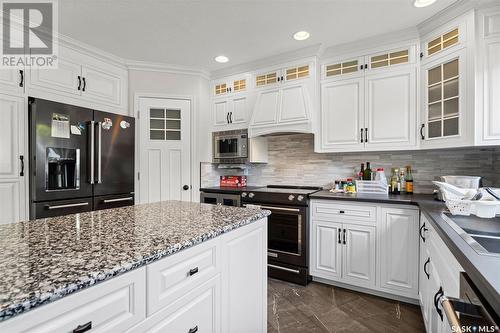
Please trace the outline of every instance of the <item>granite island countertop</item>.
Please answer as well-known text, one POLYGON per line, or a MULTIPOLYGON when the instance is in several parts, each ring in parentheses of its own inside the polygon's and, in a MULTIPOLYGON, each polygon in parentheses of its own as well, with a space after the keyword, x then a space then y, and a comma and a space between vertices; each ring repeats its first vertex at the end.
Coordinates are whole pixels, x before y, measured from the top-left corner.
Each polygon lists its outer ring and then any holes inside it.
POLYGON ((444 202, 434 200, 434 196, 430 194, 396 195, 350 194, 338 193, 332 193, 327 190, 323 190, 310 195, 311 199, 341 200, 345 201, 370 202, 389 204, 396 204, 415 205, 419 207, 421 211, 428 219, 455 257, 470 278, 494 311, 500 318, 500 255, 487 255, 477 253, 448 223, 443 216, 447 209, 444 202))
POLYGON ((69 294, 157 260, 268 216, 271 211, 175 201, 167 201, 106 210, 0 225, 0 322, 36 307, 56 300, 69 294))

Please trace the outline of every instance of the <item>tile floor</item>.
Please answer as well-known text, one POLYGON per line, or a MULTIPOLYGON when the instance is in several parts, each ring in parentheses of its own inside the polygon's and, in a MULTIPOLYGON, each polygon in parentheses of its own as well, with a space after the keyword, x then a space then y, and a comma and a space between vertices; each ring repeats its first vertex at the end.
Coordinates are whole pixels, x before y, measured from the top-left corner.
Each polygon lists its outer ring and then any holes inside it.
POLYGON ((268 281, 268 333, 342 332, 425 332, 420 310, 418 306, 387 299, 314 282, 305 287, 272 279, 268 281))

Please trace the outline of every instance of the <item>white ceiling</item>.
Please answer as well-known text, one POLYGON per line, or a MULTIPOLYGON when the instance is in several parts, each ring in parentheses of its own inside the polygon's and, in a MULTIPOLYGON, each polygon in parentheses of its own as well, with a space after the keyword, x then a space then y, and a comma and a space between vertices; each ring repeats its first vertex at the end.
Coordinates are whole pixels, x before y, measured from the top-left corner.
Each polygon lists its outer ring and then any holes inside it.
POLYGON ((414 8, 410 0, 252 0, 133 0, 60 0, 59 5, 59 30, 63 34, 114 54, 126 59, 187 66, 208 71, 217 70, 320 43, 326 46, 341 44, 414 26, 448 6, 457 0, 439 0, 432 6, 425 8, 414 8), (292 34, 299 30, 308 30, 312 38, 301 42, 292 39, 292 34), (219 54, 227 55, 231 61, 225 64, 218 64, 212 59, 219 54))

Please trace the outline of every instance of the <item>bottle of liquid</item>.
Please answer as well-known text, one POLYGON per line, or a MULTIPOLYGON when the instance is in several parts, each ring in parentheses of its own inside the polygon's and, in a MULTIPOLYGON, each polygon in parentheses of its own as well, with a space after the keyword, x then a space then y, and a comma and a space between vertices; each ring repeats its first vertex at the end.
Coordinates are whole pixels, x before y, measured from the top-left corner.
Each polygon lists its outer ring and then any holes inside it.
POLYGON ((370 162, 367 162, 366 165, 366 169, 364 171, 363 176, 363 180, 368 180, 368 181, 372 180, 372 171, 370 166, 370 162))
POLYGON ((387 179, 385 175, 384 169, 382 168, 377 168, 375 175, 375 180, 380 182, 387 187, 388 183, 387 184, 387 179))
POLYGON ((402 169, 401 167, 399 176, 400 186, 400 193, 402 194, 406 193, 406 188, 405 171, 403 167, 402 169))
POLYGON ((359 180, 363 180, 364 176, 365 168, 364 163, 361 163, 361 168, 359 173, 358 174, 358 178, 359 180))
POLYGON ((397 168, 392 168, 391 185, 391 193, 394 194, 400 194, 400 190, 399 173, 399 169, 397 168))
POLYGON ((413 194, 413 181, 412 170, 411 166, 407 166, 406 169, 407 170, 406 175, 406 179, 405 177, 406 183, 406 193, 409 194, 413 194))

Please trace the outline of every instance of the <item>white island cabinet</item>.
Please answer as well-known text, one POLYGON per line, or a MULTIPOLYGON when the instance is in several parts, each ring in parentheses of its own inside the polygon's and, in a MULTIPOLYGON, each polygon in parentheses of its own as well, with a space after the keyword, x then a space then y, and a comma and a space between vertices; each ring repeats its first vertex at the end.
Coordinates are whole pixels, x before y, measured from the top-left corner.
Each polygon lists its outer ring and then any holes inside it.
POLYGON ((60 299, 0 322, 0 332, 135 332, 244 332, 266 332, 267 325, 267 217, 166 257, 60 299))

